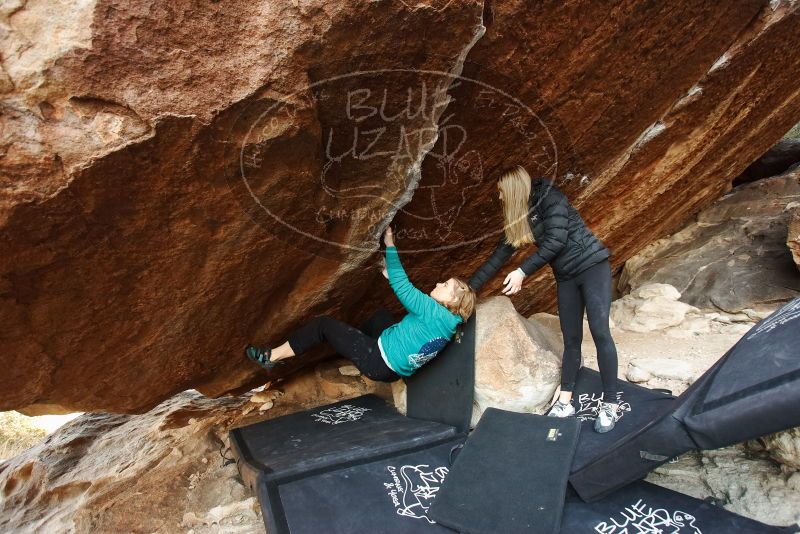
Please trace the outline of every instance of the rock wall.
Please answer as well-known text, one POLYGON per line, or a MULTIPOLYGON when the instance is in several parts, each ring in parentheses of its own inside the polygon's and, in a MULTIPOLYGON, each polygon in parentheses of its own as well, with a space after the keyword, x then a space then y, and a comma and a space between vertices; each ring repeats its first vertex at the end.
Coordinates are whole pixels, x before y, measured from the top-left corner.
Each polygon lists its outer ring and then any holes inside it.
POLYGON ((793 260, 798 268, 800 270, 800 204, 796 204, 789 207, 789 213, 790 219, 787 230, 787 245, 791 252, 793 260))
MULTIPOLYGON (((3 166, 0 200, 0 318, 5 326, 0 334, 7 371, 0 376, 0 409, 28 406, 27 413, 66 410, 144 411, 171 394, 196 386, 212 396, 255 381, 258 369, 242 357, 245 343, 255 340, 275 343, 301 320, 315 313, 345 313, 369 288, 357 269, 378 246, 374 230, 346 222, 317 228, 318 234, 345 235, 341 242, 354 248, 337 248, 328 256, 271 232, 272 220, 261 220, 242 197, 242 183, 235 174, 242 157, 262 159, 265 165, 252 168, 248 184, 281 209, 286 218, 309 216, 303 208, 325 200, 317 178, 322 164, 322 133, 343 117, 324 115, 324 107, 292 93, 314 82, 314 65, 333 65, 343 72, 360 68, 357 59, 345 66, 335 63, 355 50, 366 49, 388 66, 399 53, 417 58, 416 68, 457 73, 468 49, 483 29, 479 2, 411 9, 402 3, 328 3, 222 2, 199 6, 192 2, 102 2, 83 2, 81 10, 48 1, 4 6, 3 68, 8 81, 3 99, 3 166), (251 133, 255 120, 285 95, 282 111, 251 133), (399 38, 418 27, 439 27, 425 40, 399 38)), ((418 181, 418 167, 446 101, 445 86, 425 93, 423 103, 431 112, 406 118, 401 125, 428 136, 407 149, 407 157, 390 169, 385 157, 362 162, 359 173, 403 178, 401 188, 386 186, 386 198, 398 202, 418 181)), ((397 207, 374 200, 360 203, 389 219, 397 207)), ((370 79, 335 88, 343 94, 374 84, 370 79)), ((398 90, 388 96, 388 107, 405 95, 398 90)), ((380 67, 374 60, 362 66, 380 67)))
POLYGON ((787 243, 792 207, 800 203, 800 168, 781 175, 741 185, 700 213, 695 220, 674 234, 652 243, 626 262, 619 279, 619 289, 625 293, 637 290, 653 282, 672 285, 679 290, 681 302, 702 308, 734 313, 753 311, 771 312, 781 304, 800 295, 800 276, 787 243))
MULTIPOLYGON (((423 287, 451 273, 468 275, 490 249, 500 231, 494 179, 507 166, 519 163, 556 179, 614 254, 615 266, 723 193, 731 180, 800 119, 800 95, 795 82, 800 66, 800 4, 787 1, 750 0, 665 3, 622 0, 609 5, 585 1, 503 2, 228 2, 210 3, 94 0, 73 4, 19 0, 0 7, 2 33, 0 179, 0 336, 6 372, 0 375, 0 409, 20 408, 32 414, 65 410, 144 411, 173 394, 191 387, 211 396, 250 387, 260 376, 240 354, 247 341, 281 342, 290 329, 315 314, 330 313, 354 322, 391 296, 373 266, 381 228, 394 217, 412 278, 423 287)), ((552 279, 542 272, 513 301, 525 313, 553 304, 552 279)))
MULTIPOLYGON (((685 221, 730 188, 730 181, 753 160, 763 154, 794 125, 800 105, 796 84, 789 79, 800 67, 799 58, 789 59, 788 43, 797 43, 800 14, 797 4, 731 3, 713 6, 703 2, 649 5, 622 2, 610 7, 577 2, 556 6, 556 2, 540 2, 521 11, 522 2, 493 3, 485 15, 487 32, 471 51, 463 72, 502 87, 532 107, 541 122, 530 137, 516 132, 522 110, 485 103, 482 90, 473 95, 465 83, 454 90, 455 100, 448 109, 470 133, 460 151, 465 164, 483 169, 483 180, 469 191, 466 204, 474 207, 452 226, 467 236, 451 235, 445 239, 470 240, 489 224, 494 234, 477 245, 425 254, 414 273, 427 280, 434 271, 441 279, 454 272, 467 276, 492 249, 502 226, 494 181, 499 173, 513 164, 523 163, 533 172, 550 175, 567 194, 595 233, 610 247, 615 268, 649 242, 679 228, 685 221), (507 119, 496 123, 491 117, 502 112, 507 119)), ((521 313, 555 309, 554 283, 548 268, 532 278, 512 301, 521 313)), ((432 200, 419 193, 399 217, 401 224, 424 227, 420 219, 437 211, 432 200)), ((438 178, 436 158, 424 162, 422 176, 438 178)), ((504 276, 499 276, 483 290, 483 295, 497 292, 504 276)), ((437 145, 432 152, 442 154, 445 149, 437 145)), ((519 259, 533 250, 520 251, 519 259)), ((451 185, 450 196, 460 187, 451 185)))

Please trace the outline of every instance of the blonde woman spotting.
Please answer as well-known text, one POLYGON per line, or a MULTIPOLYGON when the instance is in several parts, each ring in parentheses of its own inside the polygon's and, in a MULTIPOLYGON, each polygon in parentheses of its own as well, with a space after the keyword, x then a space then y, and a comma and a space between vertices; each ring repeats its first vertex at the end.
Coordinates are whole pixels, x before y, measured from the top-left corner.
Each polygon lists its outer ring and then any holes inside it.
POLYGON ((503 295, 513 295, 519 291, 525 278, 532 275, 546 264, 551 264, 557 284, 558 309, 564 344, 561 393, 547 415, 557 417, 573 416, 576 411, 571 401, 575 382, 581 362, 581 345, 583 333, 583 318, 585 310, 598 355, 598 363, 603 385, 603 399, 594 426, 595 431, 602 433, 612 430, 619 417, 617 393, 617 352, 609 328, 611 286, 610 251, 591 231, 565 196, 545 177, 531 178, 523 167, 518 166, 500 176, 498 183, 499 197, 503 205, 504 219, 504 233, 494 252, 476 271, 469 281, 469 286, 477 291, 498 272, 518 248, 537 243, 538 249, 524 260, 520 266, 505 277, 503 295))

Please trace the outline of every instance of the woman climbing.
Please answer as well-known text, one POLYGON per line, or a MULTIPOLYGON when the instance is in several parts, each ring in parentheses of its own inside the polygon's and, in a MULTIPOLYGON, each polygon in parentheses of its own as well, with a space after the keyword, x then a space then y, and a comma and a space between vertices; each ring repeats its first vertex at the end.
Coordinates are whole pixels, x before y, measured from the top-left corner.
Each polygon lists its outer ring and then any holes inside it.
POLYGON ((499 197, 503 204, 504 218, 504 233, 494 252, 477 270, 469 281, 469 286, 476 291, 495 275, 518 248, 536 242, 539 249, 526 258, 519 267, 505 276, 503 294, 512 295, 520 291, 523 280, 548 263, 552 266, 557 284, 558 310, 564 343, 561 392, 548 415, 558 417, 567 417, 575 414, 575 409, 571 402, 573 389, 581 362, 581 349, 584 308, 587 314, 590 329, 598 354, 598 362, 603 384, 603 400, 593 429, 601 433, 611 431, 619 417, 617 394, 617 353, 609 328, 609 316, 611 297, 611 273, 609 261, 610 252, 589 229, 566 197, 545 177, 532 179, 522 166, 518 166, 502 175, 498 182, 499 197))
POLYGON ((372 380, 390 382, 412 374, 436 356, 452 338, 458 324, 466 321, 472 313, 475 305, 475 293, 462 279, 454 278, 436 284, 430 294, 425 294, 411 284, 402 266, 394 242, 391 228, 387 228, 384 234, 386 267, 384 273, 397 297, 408 312, 401 321, 396 322, 388 310, 378 309, 359 330, 329 316, 318 316, 291 334, 285 343, 275 348, 264 348, 248 345, 245 350, 246 356, 269 371, 286 359, 305 352, 319 343, 328 342, 338 354, 350 360, 363 374, 372 380))

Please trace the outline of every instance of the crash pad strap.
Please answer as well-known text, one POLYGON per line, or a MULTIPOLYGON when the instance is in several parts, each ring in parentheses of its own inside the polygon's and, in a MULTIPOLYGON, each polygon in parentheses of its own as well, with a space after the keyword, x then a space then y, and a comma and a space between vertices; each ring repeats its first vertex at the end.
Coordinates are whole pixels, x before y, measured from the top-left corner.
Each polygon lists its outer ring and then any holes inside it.
POLYGON ((538 415, 517 413, 488 408, 457 457, 427 515, 437 522, 460 532, 477 534, 525 532, 551 534, 559 531, 569 472, 579 435, 580 425, 576 418, 552 418, 538 415))
POLYGON ((407 413, 409 417, 442 423, 453 426, 460 433, 468 431, 471 420, 474 396, 475 367, 476 313, 467 322, 459 326, 453 340, 431 361, 406 380, 407 390, 407 413))

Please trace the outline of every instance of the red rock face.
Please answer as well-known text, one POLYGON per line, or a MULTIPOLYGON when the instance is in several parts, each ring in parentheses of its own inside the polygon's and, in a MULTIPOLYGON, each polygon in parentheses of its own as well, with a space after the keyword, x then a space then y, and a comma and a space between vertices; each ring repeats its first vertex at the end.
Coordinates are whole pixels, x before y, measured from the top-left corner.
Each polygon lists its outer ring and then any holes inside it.
MULTIPOLYGON (((800 13, 796 6, 779 5, 774 9, 761 2, 738 2, 713 6, 699 1, 645 6, 634 1, 593 15, 588 5, 574 2, 560 8, 549 2, 525 9, 514 3, 492 3, 489 29, 470 53, 464 72, 493 81, 531 106, 555 141, 536 138, 544 148, 538 152, 526 143, 505 143, 510 120, 499 117, 500 111, 474 112, 481 100, 470 95, 458 95, 448 111, 466 123, 471 134, 462 152, 473 150, 482 156, 483 184, 472 190, 462 220, 453 225, 471 237, 488 225, 498 233, 502 225, 495 184, 500 172, 519 163, 531 172, 553 176, 592 229, 611 250, 615 269, 649 241, 675 230, 686 220, 730 188, 731 179, 791 128, 800 113, 800 101, 791 77, 800 71, 800 59, 790 50, 800 43, 800 13), (549 149, 557 155, 540 156, 549 149)), ((417 259, 416 279, 430 280, 456 274, 469 276, 494 247, 496 239, 485 239, 478 245, 417 259)), ((513 302, 522 314, 555 309, 554 281, 548 268, 528 280, 513 302)), ((504 277, 534 248, 521 252, 482 294, 498 294, 504 277)), ((435 162, 426 159, 422 175, 427 178, 435 162)), ((399 222, 419 226, 419 222, 402 214, 399 222)), ((408 211, 425 199, 415 196, 408 211)))
MULTIPOLYGON (((99 2, 79 10, 37 4, 2 13, 6 27, 0 85, 3 99, 0 188, 0 337, 5 372, 0 375, 0 409, 143 411, 176 392, 192 387, 214 396, 265 379, 241 354, 246 342, 281 343, 290 330, 315 314, 329 313, 353 323, 392 298, 374 265, 381 227, 394 218, 409 273, 422 289, 451 274, 469 275, 488 253, 501 230, 494 183, 499 172, 516 163, 555 178, 614 254, 614 266, 718 196, 734 177, 800 119, 798 5, 761 1, 653 3, 623 1, 612 7, 584 2, 338 2, 219 2, 200 7, 188 2, 99 2)), ((553 305, 550 273, 540 273, 514 300, 524 314, 553 305)), ((287 374, 319 352, 282 370, 287 374)), ((502 275, 485 292, 496 292, 502 275)))

